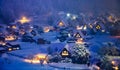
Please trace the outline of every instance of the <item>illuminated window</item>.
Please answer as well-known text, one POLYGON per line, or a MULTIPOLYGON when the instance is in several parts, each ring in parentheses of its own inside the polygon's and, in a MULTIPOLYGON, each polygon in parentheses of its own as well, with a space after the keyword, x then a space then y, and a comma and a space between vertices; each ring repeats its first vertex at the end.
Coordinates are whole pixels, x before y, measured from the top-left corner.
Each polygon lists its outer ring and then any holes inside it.
POLYGON ((49 32, 50 30, 50 28, 48 27, 44 27, 44 32, 49 32))
POLYGON ((75 36, 77 38, 81 38, 81 35, 78 33, 76 33, 75 36))
POLYGON ((100 25, 98 25, 97 24, 96 29, 101 29, 100 25))
POLYGON ((59 22, 59 26, 64 26, 64 24, 61 20, 61 22, 59 22))
POLYGON ((10 36, 6 36, 5 39, 7 41, 12 41, 16 39, 16 36, 12 35, 8 35, 10 36))
POLYGON ((68 54, 69 56, 68 51, 67 52, 66 50, 62 52, 62 56, 68 56, 68 54))
POLYGON ((88 25, 91 27, 89 28, 93 28, 92 24, 88 25))
POLYGON ((12 51, 12 48, 7 49, 10 51, 12 51))
POLYGON ((11 27, 14 29, 18 28, 14 25, 11 27))

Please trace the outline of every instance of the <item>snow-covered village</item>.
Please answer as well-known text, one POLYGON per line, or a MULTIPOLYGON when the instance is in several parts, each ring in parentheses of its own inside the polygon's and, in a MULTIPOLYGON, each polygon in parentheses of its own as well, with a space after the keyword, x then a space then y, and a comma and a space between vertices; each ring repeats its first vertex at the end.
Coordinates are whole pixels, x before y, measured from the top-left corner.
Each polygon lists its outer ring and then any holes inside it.
POLYGON ((101 1, 95 0, 41 0, 0 0, 0 70, 120 70, 120 7, 120 1, 118 0, 99 0, 101 1))

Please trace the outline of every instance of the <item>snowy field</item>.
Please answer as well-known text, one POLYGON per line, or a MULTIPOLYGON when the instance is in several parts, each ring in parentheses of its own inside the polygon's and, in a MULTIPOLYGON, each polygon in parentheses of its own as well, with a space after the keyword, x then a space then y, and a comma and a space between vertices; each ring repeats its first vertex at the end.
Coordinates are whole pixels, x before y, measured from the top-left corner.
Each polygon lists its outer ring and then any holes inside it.
MULTIPOLYGON (((27 58, 40 53, 43 54, 47 54, 48 51, 46 49, 49 47, 47 46, 52 46, 52 50, 53 49, 57 46, 60 50, 60 48, 64 48, 66 44, 64 43, 55 43, 43 45, 39 45, 35 43, 28 43, 22 42, 16 41, 18 42, 11 42, 12 44, 19 43, 21 47, 21 50, 12 51, 2 55, 2 58, 0 60, 0 67, 1 65, 0 69, 1 68, 0 70, 88 70, 89 68, 85 65, 74 64, 68 63, 52 63, 41 66, 41 64, 36 64, 28 63, 24 61, 25 59, 26 58, 27 58)), ((94 39, 87 41, 92 44, 89 46, 91 46, 89 50, 92 52, 96 52, 94 51, 100 47, 102 43, 100 42, 101 40, 105 42, 106 41, 110 41, 109 38, 108 38, 105 36, 95 36, 94 39), (105 38, 107 39, 104 39, 105 38)))

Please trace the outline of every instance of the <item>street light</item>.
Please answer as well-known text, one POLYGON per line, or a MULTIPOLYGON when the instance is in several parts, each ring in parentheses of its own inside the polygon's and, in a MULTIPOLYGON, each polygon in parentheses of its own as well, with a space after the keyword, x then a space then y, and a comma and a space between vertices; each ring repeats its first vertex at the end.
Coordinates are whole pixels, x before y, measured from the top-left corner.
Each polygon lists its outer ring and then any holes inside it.
POLYGON ((66 17, 70 17, 70 13, 65 14, 68 16, 66 17))

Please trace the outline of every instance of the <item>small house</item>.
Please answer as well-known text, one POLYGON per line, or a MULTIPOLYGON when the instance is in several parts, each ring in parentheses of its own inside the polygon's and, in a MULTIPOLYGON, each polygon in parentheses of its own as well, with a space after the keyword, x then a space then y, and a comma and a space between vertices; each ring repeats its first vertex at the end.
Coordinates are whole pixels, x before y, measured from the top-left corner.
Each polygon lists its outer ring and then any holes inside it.
POLYGON ((48 55, 46 54, 37 54, 33 56, 32 59, 25 59, 24 61, 29 63, 38 64, 42 64, 40 65, 47 64, 48 60, 48 55))
POLYGON ((93 29, 95 32, 100 31, 101 32, 105 32, 106 29, 105 28, 104 24, 101 22, 95 22, 94 29, 93 29))
POLYGON ((50 31, 50 27, 45 27, 43 28, 44 32, 49 32, 50 31))
POLYGON ((71 54, 66 48, 62 48, 64 49, 60 52, 60 55, 64 58, 72 56, 71 55, 71 54))
POLYGON ((5 38, 6 41, 13 41, 17 39, 17 36, 13 35, 7 35, 5 38))
POLYGON ((73 38, 77 39, 80 38, 84 39, 85 37, 85 36, 81 30, 76 30, 78 31, 74 31, 73 34, 73 38))
POLYGON ((81 34, 78 32, 75 34, 74 33, 74 37, 77 38, 82 38, 81 34))
POLYGON ((34 36, 38 35, 37 34, 35 30, 32 30, 30 33, 34 36))
POLYGON ((66 20, 62 19, 55 22, 55 23, 57 27, 63 28, 68 26, 68 22, 66 20))

